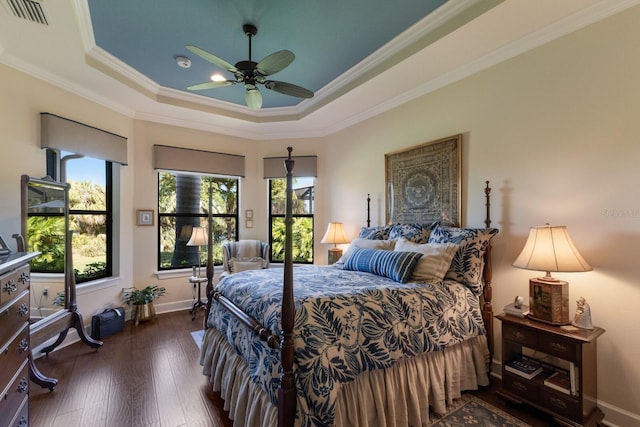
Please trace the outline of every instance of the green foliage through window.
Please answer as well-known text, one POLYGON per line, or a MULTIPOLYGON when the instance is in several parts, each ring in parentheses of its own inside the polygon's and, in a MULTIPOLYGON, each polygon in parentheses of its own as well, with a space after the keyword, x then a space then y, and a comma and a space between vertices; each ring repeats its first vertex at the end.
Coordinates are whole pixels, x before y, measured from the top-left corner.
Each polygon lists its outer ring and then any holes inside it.
MULTIPOLYGON (((313 217, 315 198, 315 190, 312 178, 301 178, 293 180, 293 190, 292 205, 293 221, 292 230, 293 262, 300 263, 313 263, 313 217)), ((270 235, 271 257, 271 262, 284 262, 285 221, 286 207, 286 179, 270 179, 270 221, 271 231, 270 235)))
POLYGON ((207 247, 187 246, 193 227, 208 228, 209 205, 211 209, 213 228, 213 257, 215 265, 222 265, 222 242, 236 240, 237 227, 238 179, 174 173, 170 172, 160 172, 158 180, 159 244, 158 269, 162 270, 188 268, 192 266, 205 265, 207 259, 207 247), (200 251, 200 261, 197 259, 200 251))
MULTIPOLYGON (((77 283, 111 276, 111 244, 110 226, 112 218, 110 194, 112 163, 101 160, 73 155, 66 161, 59 161, 55 164, 65 163, 67 182, 69 184, 68 203, 69 228, 72 232, 72 258, 77 283)), ((57 205, 57 209, 30 210, 27 222, 27 234, 26 238, 28 249, 42 253, 30 263, 33 272, 48 273, 63 273, 65 261, 65 221, 63 208, 57 205)), ((55 170, 48 170, 48 175, 55 176, 55 170)), ((61 152, 62 159, 71 153, 61 152)), ((58 157, 52 150, 48 155, 58 157)))

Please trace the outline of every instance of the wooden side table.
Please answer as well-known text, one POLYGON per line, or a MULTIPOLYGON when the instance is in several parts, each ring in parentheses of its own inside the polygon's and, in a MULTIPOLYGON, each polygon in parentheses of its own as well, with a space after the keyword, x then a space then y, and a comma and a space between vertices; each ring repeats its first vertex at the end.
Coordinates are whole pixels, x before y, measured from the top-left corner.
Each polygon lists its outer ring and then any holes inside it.
POLYGON ((592 330, 580 329, 570 331, 526 318, 510 316, 503 313, 496 316, 502 323, 502 386, 496 393, 505 399, 518 403, 525 403, 551 415, 562 426, 595 426, 603 420, 604 414, 597 406, 597 338, 604 333, 604 329, 596 327, 592 330), (541 373, 530 379, 515 374, 506 370, 504 365, 509 361, 520 358, 524 354, 540 361, 545 369, 541 373), (567 366, 574 385, 572 389, 564 392, 558 391, 543 383, 554 372, 554 366, 567 366))
POLYGON ((206 309, 206 304, 201 298, 201 284, 207 282, 207 277, 190 277, 189 282, 195 286, 197 283, 197 299, 194 303, 192 308, 190 312, 192 316, 192 320, 195 320, 197 309, 201 307, 206 309))

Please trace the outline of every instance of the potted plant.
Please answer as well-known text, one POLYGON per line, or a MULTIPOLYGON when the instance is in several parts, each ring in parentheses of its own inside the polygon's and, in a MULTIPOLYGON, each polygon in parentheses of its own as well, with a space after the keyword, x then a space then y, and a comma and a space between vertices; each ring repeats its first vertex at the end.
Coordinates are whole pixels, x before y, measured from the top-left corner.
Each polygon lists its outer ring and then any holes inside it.
POLYGON ((123 299, 126 304, 133 306, 133 318, 137 326, 140 321, 145 321, 155 317, 155 311, 153 301, 166 293, 166 288, 155 285, 149 285, 142 289, 138 289, 133 287, 124 292, 123 299))

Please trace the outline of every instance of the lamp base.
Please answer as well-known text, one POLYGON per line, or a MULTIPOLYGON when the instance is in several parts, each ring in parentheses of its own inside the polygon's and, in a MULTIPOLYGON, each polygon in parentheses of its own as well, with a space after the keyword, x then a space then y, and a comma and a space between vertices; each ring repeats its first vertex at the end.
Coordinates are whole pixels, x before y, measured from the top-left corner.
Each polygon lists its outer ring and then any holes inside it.
POLYGON ((333 248, 328 250, 328 264, 331 264, 330 265, 335 263, 341 258, 343 253, 342 249, 338 248, 333 248))
POLYGON ((538 278, 534 278, 529 280, 530 288, 530 300, 528 317, 532 319, 553 325, 566 325, 570 324, 569 315, 568 282, 559 280, 553 281, 542 280, 538 278))

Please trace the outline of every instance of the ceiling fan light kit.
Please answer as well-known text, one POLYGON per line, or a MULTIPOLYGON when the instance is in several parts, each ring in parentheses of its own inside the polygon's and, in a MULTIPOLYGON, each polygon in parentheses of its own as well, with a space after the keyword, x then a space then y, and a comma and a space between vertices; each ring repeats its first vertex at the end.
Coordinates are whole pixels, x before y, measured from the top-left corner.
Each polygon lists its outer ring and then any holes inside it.
POLYGON ((269 55, 259 62, 252 61, 252 39, 257 33, 257 28, 251 24, 243 24, 243 30, 249 41, 249 60, 240 61, 233 65, 211 53, 193 45, 186 45, 187 49, 209 62, 221 68, 230 72, 235 76, 235 80, 213 81, 189 86, 187 90, 206 90, 241 83, 245 84, 245 100, 248 107, 254 110, 259 110, 262 106, 262 94, 256 85, 261 84, 266 88, 285 95, 302 98, 312 98, 315 94, 308 89, 289 83, 265 79, 267 76, 277 73, 292 63, 295 58, 293 52, 286 50, 280 50, 269 55))

